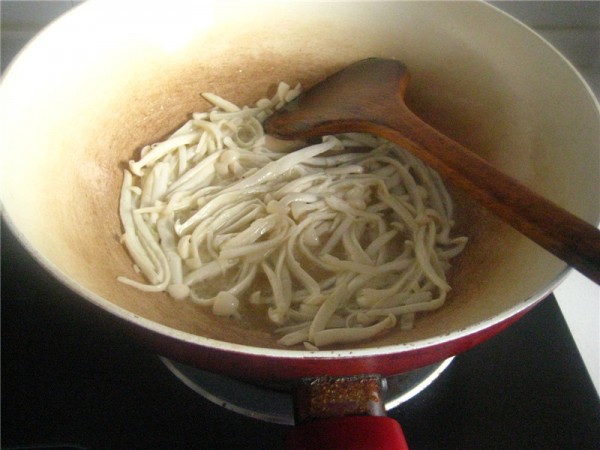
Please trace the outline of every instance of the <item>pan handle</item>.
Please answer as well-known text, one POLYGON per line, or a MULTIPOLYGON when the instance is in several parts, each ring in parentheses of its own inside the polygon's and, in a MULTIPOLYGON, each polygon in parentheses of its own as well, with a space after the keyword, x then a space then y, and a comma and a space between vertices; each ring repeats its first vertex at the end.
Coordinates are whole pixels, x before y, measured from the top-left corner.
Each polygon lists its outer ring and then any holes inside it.
POLYGON ((338 450, 409 450, 399 423, 393 419, 386 416, 383 395, 385 380, 377 373, 351 376, 323 376, 315 378, 305 378, 297 385, 294 394, 294 402, 296 426, 288 436, 287 446, 288 450, 315 450, 319 449, 338 450))
POLYGON ((409 450, 403 433, 400 424, 392 418, 384 416, 348 416, 316 420, 296 426, 288 435, 287 444, 287 450, 319 450, 323 449, 334 450, 409 450))

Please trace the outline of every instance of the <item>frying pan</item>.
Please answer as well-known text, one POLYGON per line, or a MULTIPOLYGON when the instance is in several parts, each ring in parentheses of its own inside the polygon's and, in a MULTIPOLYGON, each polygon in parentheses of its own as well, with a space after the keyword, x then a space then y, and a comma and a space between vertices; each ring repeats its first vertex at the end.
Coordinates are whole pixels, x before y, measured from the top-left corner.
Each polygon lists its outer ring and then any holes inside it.
POLYGON ((564 264, 498 220, 452 187, 459 232, 468 235, 471 242, 450 273, 453 289, 444 308, 419 317, 414 330, 393 332, 364 344, 313 352, 279 347, 265 324, 247 329, 186 302, 176 302, 163 295, 142 293, 115 281, 118 275, 135 277, 129 257, 119 241, 118 198, 124 164, 144 146, 165 137, 194 112, 208 107, 199 94, 208 90, 240 104, 248 104, 270 92, 279 80, 309 86, 352 62, 372 56, 400 59, 413 74, 406 101, 423 119, 528 186, 590 223, 597 224, 600 217, 600 111, 595 97, 571 65, 539 36, 502 12, 482 2, 369 2, 365 3, 171 2, 160 4, 119 4, 90 0, 50 25, 28 45, 7 71, 0 86, 0 192, 4 217, 22 243, 52 274, 86 300, 122 319, 136 334, 163 355, 195 367, 269 383, 322 375, 343 376, 368 373, 391 375, 428 365, 466 350, 506 328, 547 295, 568 272, 564 264))

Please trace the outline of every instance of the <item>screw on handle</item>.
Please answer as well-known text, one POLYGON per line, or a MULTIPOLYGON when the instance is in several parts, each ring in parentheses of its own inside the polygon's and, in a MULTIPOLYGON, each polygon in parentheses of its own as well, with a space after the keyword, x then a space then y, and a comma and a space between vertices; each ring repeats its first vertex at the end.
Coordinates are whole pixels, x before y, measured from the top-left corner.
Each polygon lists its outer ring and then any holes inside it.
POLYGON ((385 388, 385 380, 378 375, 358 375, 345 377, 332 377, 326 376, 301 380, 294 392, 295 420, 297 425, 288 435, 287 446, 288 450, 314 450, 318 449, 339 450, 409 450, 400 426, 398 422, 386 416, 383 395, 385 388))

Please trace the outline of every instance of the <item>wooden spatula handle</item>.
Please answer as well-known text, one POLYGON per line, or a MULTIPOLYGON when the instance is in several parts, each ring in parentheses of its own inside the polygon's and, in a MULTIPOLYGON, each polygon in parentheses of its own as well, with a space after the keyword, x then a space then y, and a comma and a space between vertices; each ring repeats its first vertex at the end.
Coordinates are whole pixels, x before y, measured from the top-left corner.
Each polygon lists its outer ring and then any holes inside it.
POLYGON ((439 132, 407 110, 400 123, 395 123, 391 117, 388 124, 367 123, 363 124, 366 132, 372 132, 409 149, 455 185, 469 192, 471 196, 523 234, 570 265, 600 285, 600 230, 541 196, 514 179, 496 169, 485 160, 439 132))

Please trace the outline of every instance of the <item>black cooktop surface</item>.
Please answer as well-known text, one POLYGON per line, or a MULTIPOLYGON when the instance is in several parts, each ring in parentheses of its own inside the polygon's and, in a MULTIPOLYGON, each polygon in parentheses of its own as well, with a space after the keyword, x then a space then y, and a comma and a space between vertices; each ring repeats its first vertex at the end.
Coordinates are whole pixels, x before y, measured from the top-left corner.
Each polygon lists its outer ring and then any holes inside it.
MULTIPOLYGON (((288 426, 266 423, 231 412, 208 401, 192 391, 176 378, 150 349, 134 340, 119 321, 70 293, 42 269, 17 242, 7 227, 2 226, 2 448, 161 449, 283 449, 288 426)), ((554 298, 550 296, 509 329, 479 346, 457 357, 432 385, 416 397, 391 411, 390 415, 401 422, 411 449, 600 449, 600 401, 554 298)))

